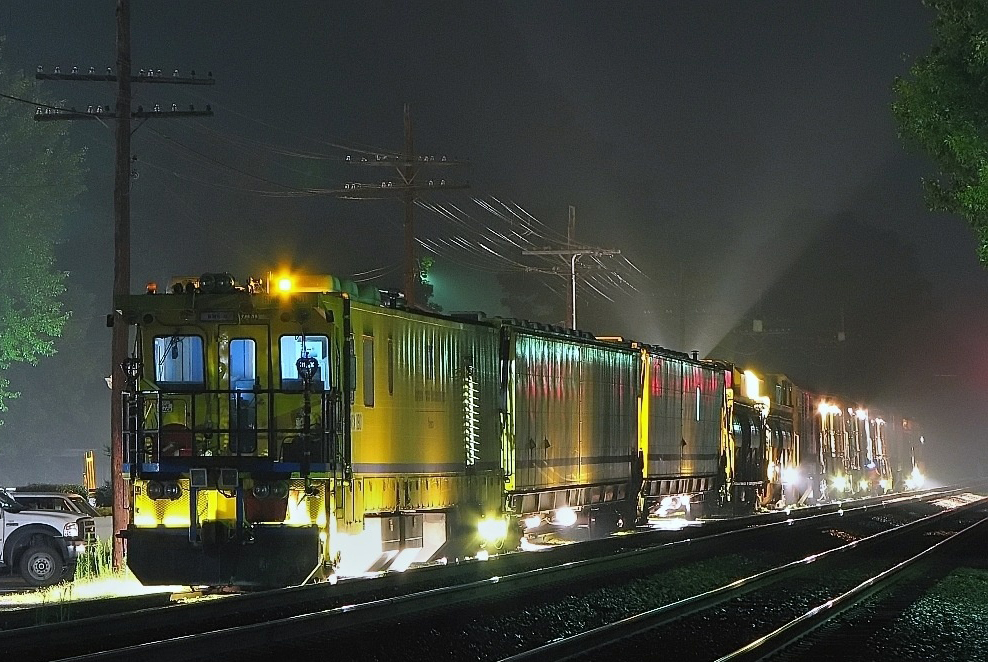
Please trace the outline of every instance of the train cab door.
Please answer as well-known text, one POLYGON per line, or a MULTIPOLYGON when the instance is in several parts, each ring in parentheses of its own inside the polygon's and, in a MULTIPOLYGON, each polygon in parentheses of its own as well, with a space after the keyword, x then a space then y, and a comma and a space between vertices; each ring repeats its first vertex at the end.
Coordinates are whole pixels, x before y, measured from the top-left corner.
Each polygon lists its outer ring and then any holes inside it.
POLYGON ((270 392, 270 385, 268 363, 265 359, 269 345, 269 336, 267 326, 230 325, 221 327, 219 337, 219 388, 225 392, 228 436, 228 453, 232 455, 267 455, 269 450, 267 404, 265 400, 270 392))

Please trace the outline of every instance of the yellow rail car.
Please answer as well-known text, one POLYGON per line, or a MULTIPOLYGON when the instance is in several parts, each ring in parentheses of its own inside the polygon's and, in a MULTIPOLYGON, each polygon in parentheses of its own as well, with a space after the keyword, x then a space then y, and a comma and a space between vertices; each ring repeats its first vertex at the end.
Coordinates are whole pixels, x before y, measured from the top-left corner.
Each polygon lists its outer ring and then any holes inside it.
POLYGON ((503 515, 496 385, 498 331, 493 325, 471 324, 383 306, 373 296, 364 300, 329 277, 306 283, 273 280, 238 288, 226 274, 205 275, 196 282, 178 282, 167 295, 150 292, 117 301, 125 319, 136 327, 134 357, 127 362, 126 469, 131 482, 132 518, 127 530, 129 566, 144 583, 285 585, 342 572, 351 574, 476 553, 485 545, 501 545, 507 532, 503 515))

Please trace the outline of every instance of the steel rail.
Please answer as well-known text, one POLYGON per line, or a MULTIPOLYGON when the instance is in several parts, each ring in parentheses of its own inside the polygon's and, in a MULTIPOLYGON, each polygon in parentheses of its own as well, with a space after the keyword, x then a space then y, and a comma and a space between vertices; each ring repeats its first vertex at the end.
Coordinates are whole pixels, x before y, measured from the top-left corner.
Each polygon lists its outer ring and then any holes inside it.
POLYGON ((612 645, 619 641, 630 639, 693 614, 704 611, 769 584, 779 581, 787 575, 825 558, 851 551, 859 547, 866 547, 886 538, 890 538, 930 524, 937 520, 985 503, 988 498, 982 499, 924 517, 892 529, 861 538, 845 545, 778 566, 735 581, 715 589, 649 610, 569 637, 565 637, 503 659, 500 662, 518 662, 572 659, 612 645))
MULTIPOLYGON (((126 660, 136 656, 162 656, 174 661, 200 658, 216 653, 230 654, 269 645, 276 640, 297 640, 318 631, 321 636, 379 622, 383 619, 392 620, 452 609, 481 601, 502 600, 566 584, 624 572, 637 572, 654 557, 665 556, 661 560, 663 566, 673 564, 685 556, 695 555, 697 545, 716 546, 725 537, 739 537, 791 525, 795 522, 808 522, 860 510, 866 512, 878 509, 874 504, 857 508, 809 516, 802 519, 768 523, 697 539, 689 539, 651 548, 632 550, 609 556, 568 562, 470 582, 458 585, 426 590, 410 594, 246 624, 177 636, 165 636, 158 640, 94 651, 81 655, 56 659, 75 662, 98 660, 126 660), (677 553, 670 557, 670 550, 677 553)), ((858 545, 866 538, 850 544, 858 545)))
POLYGON ((986 517, 940 541, 919 553, 868 579, 842 594, 817 606, 796 618, 728 655, 718 658, 715 662, 745 662, 765 659, 782 651, 843 613, 855 607, 875 594, 885 590, 903 578, 903 571, 941 551, 943 546, 956 543, 988 520, 986 517))
MULTIPOLYGON (((0 648, 24 662, 51 658, 56 651, 87 653, 74 659, 110 659, 114 651, 147 651, 149 646, 167 646, 161 642, 145 643, 147 626, 153 622, 158 633, 182 632, 177 640, 184 642, 196 637, 207 637, 200 631, 210 627, 218 633, 252 627, 250 622, 273 617, 290 624, 314 618, 347 622, 340 627, 352 627, 354 622, 372 622, 376 617, 366 615, 388 610, 385 616, 392 617, 399 605, 409 615, 428 607, 406 607, 416 595, 425 606, 432 595, 440 608, 447 605, 446 591, 464 591, 467 596, 472 587, 489 598, 489 584, 501 585, 498 589, 508 596, 514 583, 524 583, 524 576, 539 574, 533 585, 545 587, 599 574, 594 568, 607 568, 608 575, 639 568, 653 556, 664 566, 695 554, 701 546, 715 546, 728 536, 741 537, 783 526, 804 525, 836 515, 868 512, 906 501, 918 501, 961 491, 950 489, 886 500, 885 504, 871 504, 843 509, 846 503, 830 504, 835 510, 816 514, 803 512, 799 519, 784 519, 730 531, 627 551, 601 558, 585 559, 467 582, 459 586, 419 591, 411 596, 389 598, 325 610, 325 602, 346 592, 357 598, 368 591, 389 590, 376 579, 369 582, 342 582, 335 587, 322 584, 229 597, 224 599, 144 610, 127 614, 91 618, 0 633, 0 648), (99 651, 97 647, 106 643, 93 641, 95 631, 104 641, 112 631, 116 649, 99 651), (38 650, 37 641, 46 641, 46 650, 38 650)), ((511 557, 529 559, 541 563, 554 553, 506 555, 487 563, 466 564, 459 574, 496 572, 500 562, 507 566, 511 557)), ((390 577, 391 581, 412 589, 446 572, 450 568, 430 567, 390 577)), ((466 597, 455 604, 468 602, 474 598, 466 597)), ((265 644, 271 640, 267 635, 261 635, 265 644)), ((517 591, 531 590, 527 585, 517 591)))

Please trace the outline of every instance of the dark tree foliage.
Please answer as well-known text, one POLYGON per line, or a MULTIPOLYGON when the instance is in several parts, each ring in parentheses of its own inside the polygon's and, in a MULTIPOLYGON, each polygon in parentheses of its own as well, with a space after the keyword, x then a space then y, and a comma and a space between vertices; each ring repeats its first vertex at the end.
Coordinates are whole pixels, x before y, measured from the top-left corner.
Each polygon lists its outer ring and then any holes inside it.
MULTIPOLYGON (((4 97, 0 101, 0 211, 0 368, 0 411, 6 411, 6 401, 17 396, 5 374, 13 363, 32 363, 55 352, 54 339, 59 336, 68 315, 62 304, 66 274, 55 268, 53 250, 62 233, 62 222, 83 187, 82 151, 70 149, 65 122, 36 122, 33 118, 35 107, 4 97)), ((51 100, 41 92, 39 84, 21 72, 12 72, 2 58, 2 41, 0 37, 0 92, 6 95, 50 104, 51 100)))
POLYGON ((988 4, 981 0, 925 0, 925 4, 936 12, 933 45, 930 52, 917 60, 906 77, 896 79, 893 86, 895 97, 892 108, 899 125, 900 136, 909 144, 920 147, 932 157, 938 169, 937 176, 924 180, 930 209, 958 214, 964 217, 975 231, 978 242, 978 254, 982 264, 988 266, 988 4))

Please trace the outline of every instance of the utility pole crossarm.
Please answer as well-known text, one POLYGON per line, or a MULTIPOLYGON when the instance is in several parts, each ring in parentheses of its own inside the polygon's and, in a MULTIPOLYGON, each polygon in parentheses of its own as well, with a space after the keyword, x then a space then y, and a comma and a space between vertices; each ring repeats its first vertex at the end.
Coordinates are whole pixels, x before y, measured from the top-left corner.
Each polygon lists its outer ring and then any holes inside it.
MULTIPOLYGON (((46 112, 36 112, 34 117, 35 121, 82 120, 116 119, 118 115, 114 112, 82 112, 74 110, 46 112)), ((145 111, 141 110, 130 112, 131 119, 146 119, 150 118, 161 119, 170 119, 194 117, 210 117, 214 115, 212 109, 200 110, 145 111)))
POLYGON ((381 184, 370 184, 356 182, 344 184, 344 189, 331 190, 331 193, 343 198, 373 198, 404 192, 417 193, 431 191, 466 189, 470 188, 469 183, 444 184, 427 185, 418 184, 408 185, 389 182, 385 185, 381 184))
POLYGON ((527 250, 522 251, 522 255, 546 255, 569 256, 595 255, 595 256, 618 255, 622 252, 618 249, 582 248, 573 248, 571 249, 563 249, 559 250, 553 249, 527 250))
MULTIPOLYGON (((191 77, 180 77, 177 70, 170 76, 163 76, 159 69, 156 74, 145 74, 129 77, 130 81, 137 83, 196 85, 215 85, 215 80, 210 73, 208 78, 196 77, 193 71, 191 77)), ((77 73, 64 74, 60 73, 45 74, 43 68, 39 67, 38 71, 34 77, 39 80, 97 82, 117 82, 117 76, 108 69, 106 74, 96 74, 91 67, 90 73, 83 74, 77 73)))
POLYGON ((471 162, 452 159, 447 159, 446 157, 438 158, 433 156, 421 158, 417 158, 409 160, 402 157, 382 156, 371 160, 366 158, 354 159, 348 155, 345 160, 348 165, 374 166, 396 167, 411 166, 455 166, 470 165, 471 162))

